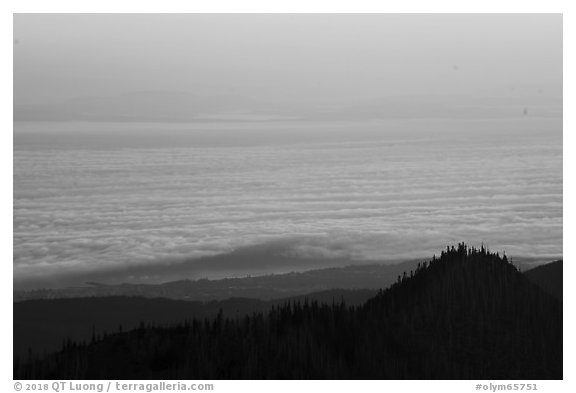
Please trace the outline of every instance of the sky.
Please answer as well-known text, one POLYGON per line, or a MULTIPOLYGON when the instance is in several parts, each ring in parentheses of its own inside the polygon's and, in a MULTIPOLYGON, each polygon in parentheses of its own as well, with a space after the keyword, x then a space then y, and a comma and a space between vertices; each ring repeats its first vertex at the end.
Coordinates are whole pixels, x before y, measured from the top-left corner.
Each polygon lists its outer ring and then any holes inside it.
POLYGON ((265 116, 317 117, 324 113, 342 112, 354 116, 380 111, 395 105, 395 113, 413 116, 431 103, 449 105, 452 114, 464 104, 481 107, 498 102, 537 107, 554 114, 560 106, 562 93, 562 16, 558 14, 307 14, 15 14, 14 19, 14 94, 16 120, 61 120, 78 119, 99 120, 186 120, 233 114, 265 116))

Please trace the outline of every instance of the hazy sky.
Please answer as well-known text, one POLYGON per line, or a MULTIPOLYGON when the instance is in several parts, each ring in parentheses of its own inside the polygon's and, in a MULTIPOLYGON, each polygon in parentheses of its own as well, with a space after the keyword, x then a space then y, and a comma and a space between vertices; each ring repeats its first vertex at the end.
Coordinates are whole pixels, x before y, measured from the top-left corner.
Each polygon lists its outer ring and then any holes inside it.
POLYGON ((359 101, 401 96, 418 97, 486 97, 507 99, 522 98, 556 105, 562 94, 562 16, 558 14, 479 15, 417 14, 331 14, 325 15, 265 14, 19 14, 14 16, 14 99, 16 105, 44 105, 79 97, 106 97, 143 92, 176 92, 190 94, 210 102, 211 110, 229 100, 241 102, 250 107, 252 100, 283 105, 287 103, 352 104, 359 101))

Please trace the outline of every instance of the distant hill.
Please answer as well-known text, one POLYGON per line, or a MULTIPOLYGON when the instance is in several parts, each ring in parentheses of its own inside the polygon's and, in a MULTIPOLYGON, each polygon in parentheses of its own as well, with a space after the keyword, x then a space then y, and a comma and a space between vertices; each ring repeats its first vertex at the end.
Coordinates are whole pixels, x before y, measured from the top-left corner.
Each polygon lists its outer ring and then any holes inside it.
POLYGON ((538 285, 561 301, 563 300, 563 260, 559 260, 529 270, 524 273, 528 279, 538 285))
POLYGON ((126 121, 190 121, 195 119, 198 114, 229 110, 233 98, 221 95, 216 97, 199 96, 191 93, 179 91, 139 91, 130 93, 108 96, 83 96, 58 102, 45 103, 38 105, 14 105, 14 116, 15 120, 32 121, 126 121))
POLYGON ((296 301, 242 317, 231 317, 219 312, 215 317, 195 319, 170 327, 144 325, 134 330, 95 336, 88 344, 66 340, 61 352, 29 362, 17 357, 14 362, 14 379, 358 379, 562 379, 562 303, 534 284, 504 257, 461 244, 398 278, 392 286, 380 292, 360 306, 304 300, 296 301))
MULTIPOLYGON (((377 289, 389 286, 405 271, 410 271, 416 267, 418 261, 407 261, 401 263, 385 265, 381 264, 359 265, 311 270, 300 272, 210 280, 206 279, 173 281, 161 284, 129 284, 107 285, 102 284, 58 289, 44 289, 28 291, 14 291, 15 302, 27 300, 89 297, 134 296, 152 298, 164 298, 176 300, 203 301, 222 300, 235 297, 267 300, 284 298, 335 289, 377 289)), ((222 262, 223 258, 235 258, 234 263, 242 262, 240 255, 216 257, 208 262, 218 261, 227 265, 228 261, 222 262)), ((253 254, 249 254, 246 259, 253 258, 253 254)))
MULTIPOLYGON (((439 95, 427 96, 399 95, 375 98, 370 97, 351 100, 346 96, 339 97, 334 96, 327 100, 316 97, 260 96, 225 93, 208 94, 182 90, 158 90, 138 91, 134 90, 123 94, 78 96, 68 99, 37 103, 15 102, 13 106, 13 117, 15 121, 79 121, 102 122, 187 122, 215 120, 254 121, 269 119, 305 119, 309 121, 364 121, 374 119, 407 119, 484 118, 497 116, 508 118, 523 115, 520 110, 510 111, 511 102, 509 98, 492 97, 488 106, 484 97, 466 97, 467 105, 454 101, 452 97, 439 95)), ((558 115, 547 105, 543 105, 540 97, 524 98, 529 100, 531 114, 548 117, 558 115)))

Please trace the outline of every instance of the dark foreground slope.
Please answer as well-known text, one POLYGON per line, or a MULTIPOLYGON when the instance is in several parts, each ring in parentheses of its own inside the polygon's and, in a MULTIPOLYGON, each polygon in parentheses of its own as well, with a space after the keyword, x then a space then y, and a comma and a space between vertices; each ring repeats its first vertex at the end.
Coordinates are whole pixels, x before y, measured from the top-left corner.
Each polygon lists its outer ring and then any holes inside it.
POLYGON ((539 266, 524 273, 528 278, 528 279, 556 297, 558 299, 562 302, 563 296, 563 260, 559 260, 543 265, 539 266))
POLYGON ((14 355, 22 358, 33 357, 58 351, 66 339, 78 342, 89 341, 93 335, 114 332, 120 329, 127 331, 139 327, 141 323, 158 326, 176 324, 193 318, 202 319, 215 317, 221 309, 224 317, 242 317, 258 312, 267 312, 273 307, 284 303, 307 299, 311 301, 315 300, 322 303, 344 300, 348 305, 360 305, 376 294, 376 290, 357 290, 334 289, 285 299, 265 300, 246 298, 233 298, 206 302, 175 300, 170 299, 120 296, 30 300, 13 303, 13 320, 14 328, 13 341, 14 355))
POLYGON ((396 283, 359 307, 303 301, 291 302, 270 310, 239 318, 227 318, 220 314, 211 319, 194 320, 171 327, 141 327, 132 331, 96 338, 89 344, 67 343, 61 352, 38 361, 15 360, 14 378, 57 379, 147 379, 260 379, 264 378, 287 379, 345 378, 356 379, 562 379, 562 303, 532 283, 503 258, 483 250, 469 250, 462 244, 458 249, 452 249, 399 279, 396 283))

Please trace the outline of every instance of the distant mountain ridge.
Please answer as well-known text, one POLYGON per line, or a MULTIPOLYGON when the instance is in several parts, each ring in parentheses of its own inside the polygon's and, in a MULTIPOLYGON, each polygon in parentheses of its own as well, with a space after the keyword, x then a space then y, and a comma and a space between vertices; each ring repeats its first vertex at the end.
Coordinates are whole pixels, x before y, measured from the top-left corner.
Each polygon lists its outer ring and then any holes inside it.
MULTIPOLYGON (((79 121, 102 122, 183 122, 206 121, 254 121, 303 119, 312 120, 358 120, 373 119, 456 118, 517 117, 522 116, 522 110, 513 98, 439 95, 414 97, 401 95, 376 97, 350 101, 347 97, 333 97, 329 100, 306 97, 269 97, 226 93, 210 94, 200 94, 190 91, 157 90, 141 91, 136 90, 120 94, 96 96, 79 96, 59 101, 32 104, 19 102, 14 103, 13 114, 15 121, 79 121)), ((526 103, 534 114, 547 117, 557 117, 556 108, 542 101, 541 97, 526 97, 526 103)))
POLYGON ((108 285, 93 283, 85 287, 74 287, 59 289, 46 289, 27 291, 15 291, 13 300, 17 302, 26 300, 89 297, 125 296, 140 296, 150 298, 164 298, 176 300, 202 301, 221 300, 237 297, 262 299, 263 300, 284 298, 333 289, 377 289, 390 286, 402 272, 414 269, 418 262, 414 260, 395 264, 386 265, 382 264, 360 265, 310 270, 302 272, 213 280, 204 279, 198 280, 185 280, 169 282, 162 284, 128 284, 108 285))
MULTIPOLYGON (((204 279, 171 281, 160 284, 137 284, 133 283, 111 284, 89 280, 85 286, 73 286, 57 289, 15 290, 12 297, 15 302, 37 299, 48 299, 119 296, 138 296, 150 298, 164 298, 176 300, 203 301, 222 300, 235 297, 240 298, 277 299, 334 289, 378 289, 391 285, 402 272, 413 270, 420 259, 386 264, 380 263, 357 264, 351 265, 351 261, 344 259, 329 260, 333 267, 291 272, 218 279, 204 279)), ((299 268, 314 262, 307 259, 292 258, 269 254, 267 250, 255 250, 250 249, 223 255, 202 258, 193 262, 194 266, 202 266, 216 268, 231 266, 254 266, 259 269, 267 263, 292 264, 299 268)), ((180 272, 185 277, 190 268, 188 262, 169 267, 175 275, 180 272)), ((520 258, 520 266, 531 266, 542 261, 536 259, 520 258)), ((153 269, 162 269, 161 265, 153 269)), ((519 262, 517 257, 514 262, 519 262)))

